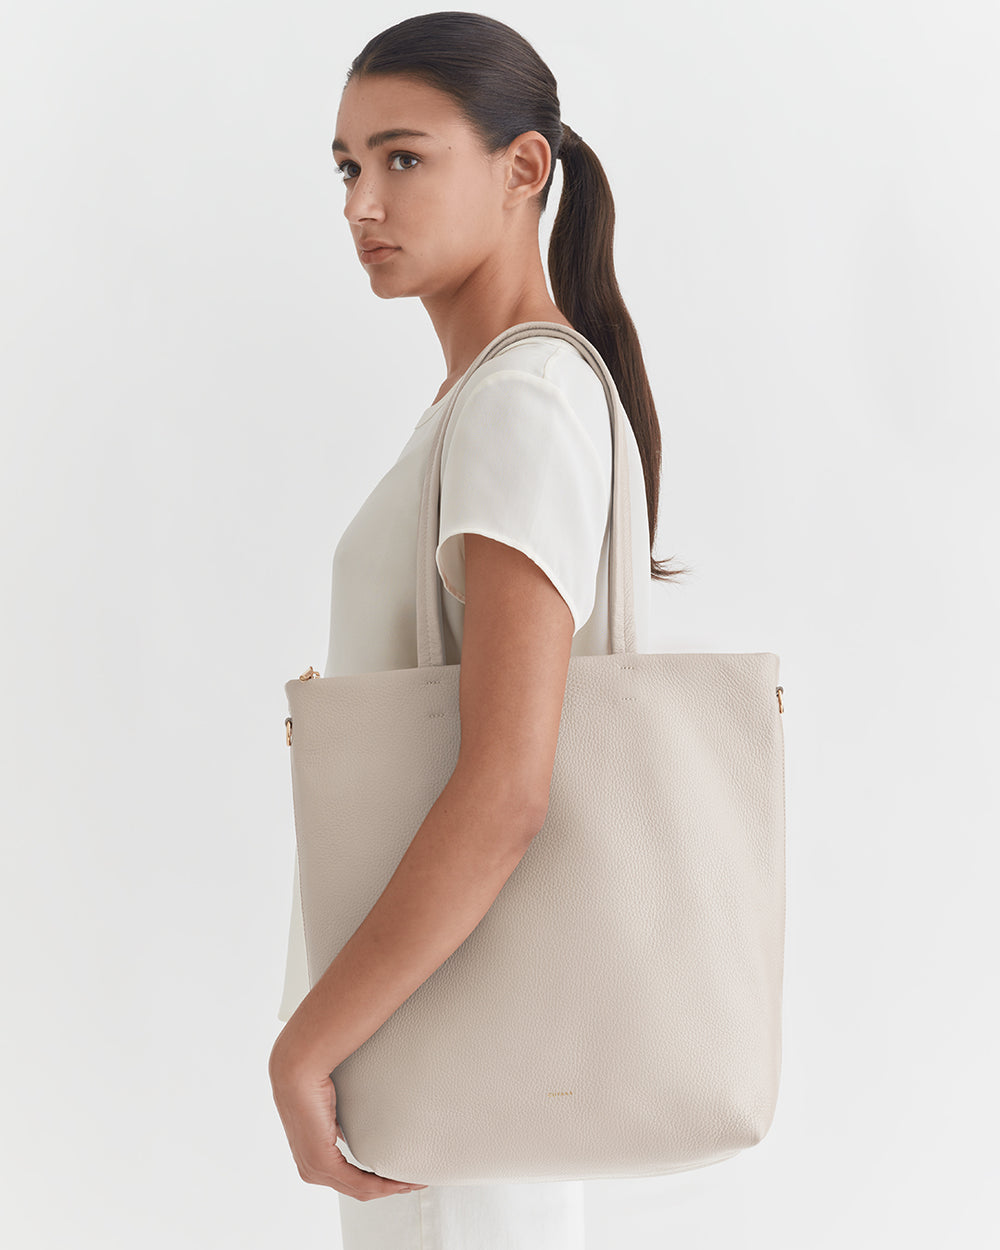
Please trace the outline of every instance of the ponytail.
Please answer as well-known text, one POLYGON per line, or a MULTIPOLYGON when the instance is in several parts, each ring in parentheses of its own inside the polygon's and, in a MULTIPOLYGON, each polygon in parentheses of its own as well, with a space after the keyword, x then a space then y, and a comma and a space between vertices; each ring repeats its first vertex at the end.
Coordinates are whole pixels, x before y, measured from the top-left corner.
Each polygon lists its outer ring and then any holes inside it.
POLYGON ((661 462, 661 431, 636 329, 621 294, 613 266, 614 200, 603 167, 591 148, 570 127, 563 125, 558 154, 563 163, 563 186, 549 245, 548 266, 555 303, 576 329, 593 344, 609 368, 635 435, 643 465, 649 528, 651 579, 665 580, 687 570, 672 569, 652 556, 657 521, 661 462))

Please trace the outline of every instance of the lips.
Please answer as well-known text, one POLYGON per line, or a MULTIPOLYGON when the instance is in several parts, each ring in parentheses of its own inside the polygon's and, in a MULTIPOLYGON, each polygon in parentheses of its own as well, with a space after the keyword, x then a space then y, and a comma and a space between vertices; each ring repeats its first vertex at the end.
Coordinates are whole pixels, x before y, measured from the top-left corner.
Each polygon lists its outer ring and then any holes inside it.
POLYGON ((399 248, 393 245, 384 243, 380 240, 367 238, 360 241, 359 259, 365 267, 380 265, 388 261, 399 248))

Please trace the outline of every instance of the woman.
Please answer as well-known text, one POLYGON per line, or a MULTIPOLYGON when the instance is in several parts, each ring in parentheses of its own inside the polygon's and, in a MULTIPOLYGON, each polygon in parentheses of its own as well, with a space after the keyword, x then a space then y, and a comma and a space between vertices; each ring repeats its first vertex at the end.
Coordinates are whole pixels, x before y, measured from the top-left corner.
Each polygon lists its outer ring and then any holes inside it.
MULTIPOLYGON (((337 1145, 336 1092, 328 1074, 375 1031, 461 944, 486 913, 544 820, 570 655, 609 653, 607 583, 611 464, 610 420, 602 383, 571 343, 538 336, 512 345, 486 363, 459 395, 442 456, 438 566, 445 589, 446 663, 461 663, 461 749, 454 773, 363 923, 311 991, 305 978, 300 915, 294 912, 280 1034, 271 1053, 270 1072, 275 1100, 301 1177, 339 1190, 344 1246, 467 1250, 511 1244, 560 1250, 583 1246, 583 1182, 479 1186, 426 1186, 378 1176, 351 1163, 337 1145), (370 1202, 405 1193, 402 1204, 370 1202)), ((450 391, 484 347, 509 326, 538 321, 574 327, 592 342, 610 367, 631 424, 628 448, 632 503, 637 649, 648 650, 649 583, 674 574, 651 556, 658 491, 660 434, 636 333, 620 295, 612 264, 614 202, 597 156, 561 120, 555 79, 529 43, 509 27, 478 14, 447 12, 410 18, 374 37, 354 61, 341 99, 332 153, 346 185, 344 214, 373 291, 382 298, 419 296, 431 319, 446 360, 447 375, 397 460, 345 531, 334 557, 330 650, 325 675, 416 666, 414 549, 419 495, 435 426, 450 391), (546 285, 537 237, 557 159, 563 160, 563 190, 548 255, 554 299, 546 285)))

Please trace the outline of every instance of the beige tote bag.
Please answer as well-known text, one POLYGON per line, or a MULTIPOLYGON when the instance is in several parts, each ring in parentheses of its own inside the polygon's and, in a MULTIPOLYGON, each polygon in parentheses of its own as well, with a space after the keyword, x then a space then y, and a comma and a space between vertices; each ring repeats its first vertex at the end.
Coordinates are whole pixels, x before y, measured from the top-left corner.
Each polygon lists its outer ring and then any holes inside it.
POLYGON ((442 444, 456 398, 478 366, 506 345, 537 333, 573 341, 605 383, 613 431, 609 593, 613 654, 570 657, 546 822, 475 931, 333 1074, 342 1129, 354 1158, 378 1174, 428 1184, 476 1184, 652 1176, 714 1164, 760 1142, 772 1123, 779 1085, 784 934, 784 751, 777 655, 770 653, 639 653, 635 651, 629 489, 624 410, 605 361, 583 336, 556 323, 530 322, 503 331, 475 359, 439 420, 423 490, 418 537, 418 668, 291 680, 286 685, 293 803, 310 984, 314 984, 369 912, 456 765, 460 740, 459 665, 444 664, 441 589, 435 562, 442 444))

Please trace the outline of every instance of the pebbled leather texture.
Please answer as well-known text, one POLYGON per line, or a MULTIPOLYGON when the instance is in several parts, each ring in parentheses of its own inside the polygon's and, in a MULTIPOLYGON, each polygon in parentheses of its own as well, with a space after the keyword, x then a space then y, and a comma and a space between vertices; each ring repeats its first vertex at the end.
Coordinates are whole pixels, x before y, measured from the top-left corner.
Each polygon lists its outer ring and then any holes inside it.
MULTIPOLYGON (((612 654, 571 656, 546 820, 482 921, 456 951, 334 1073, 339 1119, 352 1154, 365 1168, 429 1185, 648 1177, 718 1163, 761 1141, 773 1121, 780 1077, 785 904, 785 799, 783 731, 776 694, 779 657, 772 653, 639 653, 634 650, 630 566, 625 548, 628 485, 615 454, 612 501, 612 654)), ((423 496, 418 557, 425 582, 417 603, 419 667, 286 683, 292 725, 291 776, 310 984, 314 984, 369 912, 456 765, 460 740, 459 665, 443 665, 440 588, 433 559, 441 440, 460 385, 442 418, 423 496)), ((613 426, 626 419, 607 368, 591 344, 567 327, 537 322, 510 328, 486 347, 462 379, 502 346, 529 333, 561 334, 576 343, 605 380, 613 426)))

